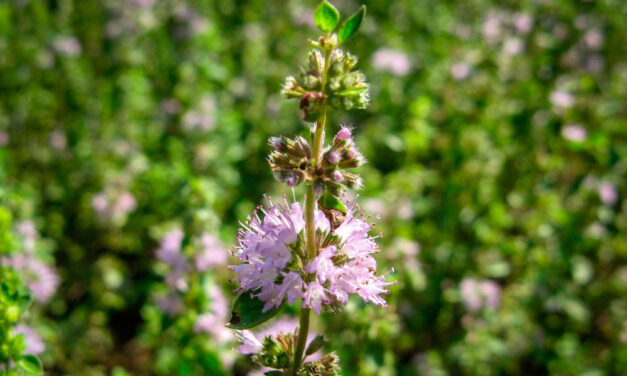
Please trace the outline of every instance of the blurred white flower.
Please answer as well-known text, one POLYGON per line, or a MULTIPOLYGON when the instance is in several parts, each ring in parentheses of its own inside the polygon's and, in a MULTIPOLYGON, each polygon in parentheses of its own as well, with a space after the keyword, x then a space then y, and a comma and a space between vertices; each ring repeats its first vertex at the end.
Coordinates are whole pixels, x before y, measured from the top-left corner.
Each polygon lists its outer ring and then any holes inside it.
POLYGON ((54 150, 60 151, 65 150, 65 149, 67 145, 67 139, 65 134, 61 131, 53 131, 50 135, 50 141, 49 139, 50 145, 54 150))
POLYGON ((511 56, 520 54, 523 50, 523 43, 521 39, 517 38, 509 38, 504 42, 503 47, 503 51, 506 55, 510 55, 511 56))
POLYGON ((53 48, 59 55, 71 57, 76 57, 81 53, 82 49, 80 43, 76 37, 72 36, 60 36, 55 38, 52 44, 53 48))

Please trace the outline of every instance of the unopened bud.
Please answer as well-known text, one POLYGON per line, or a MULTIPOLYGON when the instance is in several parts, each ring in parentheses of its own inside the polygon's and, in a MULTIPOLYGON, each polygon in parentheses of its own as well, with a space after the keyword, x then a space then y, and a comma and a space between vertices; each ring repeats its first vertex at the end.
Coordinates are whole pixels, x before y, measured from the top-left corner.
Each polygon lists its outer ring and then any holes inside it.
POLYGON ((334 181, 341 182, 344 180, 343 174, 338 170, 334 170, 331 175, 331 177, 334 181))
POLYGON ((329 163, 333 165, 337 164, 340 160, 340 156, 337 152, 333 151, 331 151, 327 153, 326 158, 329 163))
POLYGON ((279 151, 284 151, 284 147, 285 145, 284 140, 280 137, 270 137, 269 141, 268 142, 272 147, 279 151))
POLYGON ((350 128, 343 126, 341 126, 343 127, 339 130, 334 139, 334 141, 344 141, 348 140, 351 136, 351 132, 350 128))
POLYGON ((324 337, 321 335, 317 335, 314 339, 309 345, 306 351, 306 355, 311 355, 318 351, 325 343, 324 337))

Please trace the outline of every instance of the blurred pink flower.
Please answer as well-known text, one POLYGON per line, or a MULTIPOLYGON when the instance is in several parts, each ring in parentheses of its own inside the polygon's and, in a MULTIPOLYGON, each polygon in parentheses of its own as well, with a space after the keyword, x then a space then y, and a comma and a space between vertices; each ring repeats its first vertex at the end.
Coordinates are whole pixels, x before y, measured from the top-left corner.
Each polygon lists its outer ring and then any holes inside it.
POLYGON ((60 280, 54 269, 36 258, 32 253, 19 253, 13 255, 9 258, 2 260, 8 266, 19 270, 27 286, 31 292, 36 302, 43 304, 47 302, 53 295, 60 283, 60 280))
POLYGON ((602 181, 598 187, 598 193, 600 198, 603 203, 610 206, 615 204, 618 200, 618 190, 615 185, 607 181, 602 181))
POLYGON ((599 49, 603 46, 604 40, 604 36, 600 30, 596 29, 590 29, 585 33, 584 38, 585 43, 588 48, 595 50, 599 49))
POLYGON ((567 140, 575 142, 584 142, 587 138, 587 132, 585 128, 578 124, 573 124, 569 125, 566 125, 562 128, 561 133, 562 137, 567 140))
POLYGON ((549 100, 554 106, 568 108, 573 106, 575 101, 573 96, 568 92, 556 90, 556 91, 551 92, 549 100))
POLYGON ((80 43, 76 37, 72 36, 60 36, 55 38, 53 42, 53 48, 59 55, 71 57, 76 57, 81 53, 82 49, 80 43))
POLYGON ((158 299, 157 304, 160 310, 166 314, 171 317, 175 316, 180 313, 183 309, 183 304, 181 299, 179 295, 175 293, 171 293, 167 295, 162 296, 158 299))
POLYGON ((39 335, 30 327, 26 325, 19 325, 15 327, 14 331, 16 335, 20 334, 24 335, 24 341, 26 348, 23 354, 29 354, 38 355, 42 353, 45 349, 45 345, 43 341, 39 335))
POLYGON ((375 52, 372 58, 372 63, 374 67, 382 71, 386 71, 396 75, 405 75, 409 73, 411 69, 411 63, 409 57, 405 53, 395 50, 386 48, 382 48, 375 52))
POLYGON ((5 146, 7 145, 10 139, 8 132, 4 131, 0 131, 0 147, 5 146))
POLYGON ((450 72, 453 79, 458 80, 462 80, 466 78, 470 75, 471 70, 469 65, 467 63, 463 62, 459 62, 454 64, 451 68, 450 72))
POLYGON ((514 17, 514 24, 518 32, 525 34, 529 32, 531 29, 533 25, 533 19, 530 15, 523 13, 517 13, 514 17))
POLYGON ((50 135, 50 146, 54 149, 58 151, 60 151, 65 150, 65 149, 67 145, 67 139, 65 134, 61 131, 53 131, 50 135))
POLYGON ((203 233, 200 238, 200 244, 202 248, 194 257, 195 266, 198 271, 204 271, 208 270, 215 265, 222 265, 226 264, 227 258, 227 251, 217 238, 207 233, 203 233))
POLYGON ((35 227, 34 223, 30 220, 26 220, 19 223, 16 228, 18 233, 22 236, 23 240, 23 246, 25 252, 30 252, 34 251, 36 241, 39 237, 39 233, 35 227))
POLYGON ((473 278, 464 278, 460 284, 460 290, 462 302, 470 312, 476 312, 485 307, 494 310, 498 308, 500 304, 500 298, 501 290, 497 283, 490 280, 486 280, 480 281, 473 278))

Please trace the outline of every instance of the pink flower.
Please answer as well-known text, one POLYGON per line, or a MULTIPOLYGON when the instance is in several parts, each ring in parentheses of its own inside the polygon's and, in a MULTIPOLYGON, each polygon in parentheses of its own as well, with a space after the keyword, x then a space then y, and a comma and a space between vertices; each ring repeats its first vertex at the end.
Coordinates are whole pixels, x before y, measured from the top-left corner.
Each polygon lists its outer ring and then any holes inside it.
POLYGON ((73 36, 61 36, 56 38, 53 42, 53 49, 60 55, 71 57, 77 57, 81 52, 82 48, 78 39, 73 36))
POLYGON ((31 292, 35 300, 40 304, 46 303, 53 295, 60 283, 59 278, 54 269, 41 261, 35 258, 34 254, 30 253, 19 253, 13 255, 9 258, 3 260, 7 265, 20 271, 21 276, 23 277, 27 286, 31 292))
POLYGON ((322 306, 338 302, 346 305, 349 294, 358 294, 364 301, 383 306, 387 305, 380 295, 387 293, 386 287, 395 284, 386 282, 384 276, 376 274, 377 265, 372 255, 378 251, 374 238, 368 234, 372 226, 361 217, 357 218, 357 207, 347 207, 346 219, 334 230, 322 210, 317 210, 314 214, 315 227, 322 244, 328 244, 312 260, 302 259, 306 253, 303 214, 300 204, 296 203, 290 205, 286 204, 282 206, 272 206, 266 210, 259 209, 265 213, 264 219, 260 219, 256 211, 246 224, 242 224, 234 254, 244 263, 230 267, 236 272, 240 286, 238 291, 251 291, 261 300, 265 302, 264 311, 280 305, 285 298, 291 303, 303 296, 302 306, 312 308, 315 312, 320 313, 322 306), (304 282, 306 274, 312 274, 316 277, 307 284, 304 282), (304 265, 304 270, 300 269, 295 265, 304 265))
POLYGON ((451 76, 456 80, 462 80, 466 78, 470 75, 470 70, 471 72, 469 65, 463 62, 461 62, 454 64, 451 68, 451 76))
POLYGON ((162 296, 158 299, 157 304, 160 310, 168 315, 172 317, 175 316, 181 312, 183 308, 183 304, 181 299, 179 295, 175 293, 170 293, 169 295, 162 296))
POLYGON ((610 206, 615 204, 618 200, 618 191, 615 185, 606 181, 599 183, 598 192, 600 198, 603 203, 610 206))
POLYGON ((561 133, 562 137, 567 140, 574 142, 584 142, 587 138, 587 132, 585 128, 578 124, 570 124, 572 125, 567 125, 562 128, 561 133))
POLYGON ((570 93, 563 91, 553 91, 550 95, 550 102, 555 106, 560 107, 569 108, 573 106, 575 101, 573 97, 570 93))
POLYGON ((19 325, 15 327, 14 331, 16 335, 20 334, 24 335, 24 341, 26 348, 23 354, 29 354, 38 355, 42 353, 45 349, 45 345, 42 339, 31 327, 24 325, 19 325))
POLYGON ((343 125, 334 138, 334 142, 345 141, 349 140, 350 139, 352 134, 351 129, 343 125))
POLYGON ((307 285, 306 291, 303 295, 303 307, 311 308, 319 315, 323 304, 327 304, 330 302, 326 294, 325 288, 317 281, 313 281, 307 285))
POLYGON ((405 75, 409 73, 411 69, 411 63, 408 56, 405 53, 395 50, 384 48, 375 52, 372 59, 372 63, 374 67, 382 71, 386 71, 399 76, 405 75))
POLYGON ((471 312, 476 312, 485 307, 494 310, 498 308, 500 304, 500 300, 501 288, 494 282, 489 280, 479 281, 473 278, 464 278, 460 284, 460 290, 462 301, 466 307, 471 312))
POLYGON ((220 241, 208 233, 202 233, 200 240, 202 250, 194 256, 194 259, 196 270, 201 271, 209 270, 213 265, 224 265, 227 260, 227 253, 220 241))
POLYGON ((236 335, 241 344, 237 349, 241 354, 248 355, 258 353, 262 347, 262 343, 257 339, 253 333, 247 330, 237 331, 236 335))
POLYGON ((228 316, 229 308, 227 302, 219 288, 213 285, 208 292, 208 296, 211 301, 211 309, 208 311, 198 316, 194 324, 194 331, 197 333, 206 333, 211 334, 216 341, 223 344, 231 340, 232 338, 232 331, 225 327, 224 323, 228 321, 228 316))
POLYGON ((178 229, 174 229, 165 234, 162 239, 159 247, 156 252, 157 258, 165 263, 175 266, 182 264, 184 259, 181 248, 184 235, 182 230, 178 229))

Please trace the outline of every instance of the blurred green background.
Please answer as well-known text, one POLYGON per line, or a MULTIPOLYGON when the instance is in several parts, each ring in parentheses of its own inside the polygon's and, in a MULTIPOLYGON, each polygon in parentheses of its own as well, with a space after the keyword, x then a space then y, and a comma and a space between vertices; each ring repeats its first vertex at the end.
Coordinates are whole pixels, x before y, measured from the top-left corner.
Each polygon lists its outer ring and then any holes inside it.
MULTIPOLYGON (((627 375, 627 127, 627 3, 623 0, 468 0, 367 0, 368 16, 359 34, 346 45, 371 83, 372 104, 368 110, 331 114, 332 132, 341 123, 353 126, 357 142, 370 162, 359 170, 366 182, 358 200, 368 213, 380 216, 376 230, 382 232, 379 269, 396 268, 388 309, 381 309, 352 300, 342 313, 313 319, 316 330, 331 335, 329 349, 338 351, 346 375, 627 375)), ((204 270, 187 270, 172 287, 170 270, 154 256, 160 241, 175 229, 183 230, 183 250, 190 259, 205 248, 218 252, 234 243, 238 220, 244 220, 266 193, 276 196, 292 193, 274 180, 266 162, 268 136, 305 133, 296 104, 279 97, 281 81, 306 63, 307 40, 318 37, 311 18, 318 1, 48 0, 0 1, 0 204, 13 213, 15 234, 58 274, 60 284, 51 299, 34 306, 23 320, 46 345, 41 355, 48 375, 254 375, 250 361, 230 349, 237 343, 220 329, 235 286, 227 281, 233 277, 219 261, 204 270), (209 327, 202 329, 199 318, 211 311, 209 327), (167 297, 176 300, 178 309, 165 308, 167 297)), ((357 9, 360 1, 335 0, 344 17, 357 9)))

